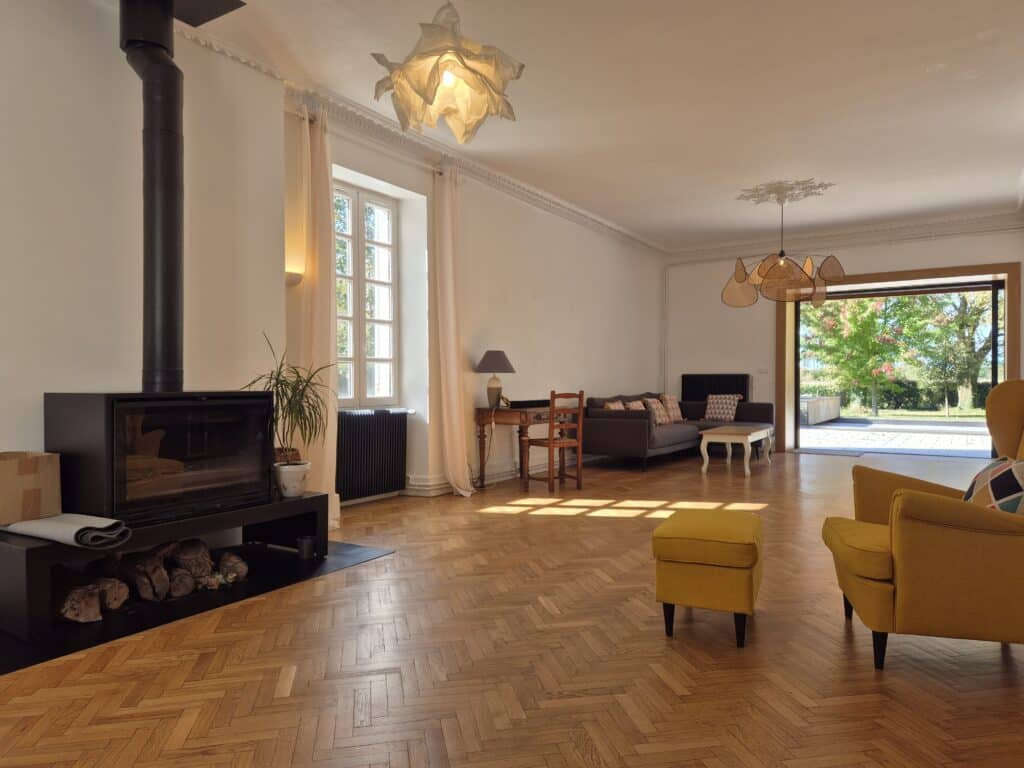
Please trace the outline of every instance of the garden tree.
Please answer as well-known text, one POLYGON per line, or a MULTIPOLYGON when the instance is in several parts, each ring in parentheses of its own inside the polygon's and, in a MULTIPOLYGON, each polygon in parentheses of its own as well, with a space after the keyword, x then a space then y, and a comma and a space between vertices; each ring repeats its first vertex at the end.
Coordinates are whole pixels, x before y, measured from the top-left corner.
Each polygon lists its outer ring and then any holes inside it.
MULTIPOLYGON (((929 320, 909 339, 908 349, 914 350, 929 380, 946 388, 956 387, 958 392, 958 410, 971 409, 982 365, 991 357, 993 339, 991 320, 992 306, 990 293, 978 291, 922 296, 929 320)), ((948 393, 946 397, 948 416, 948 393)))
POLYGON ((897 364, 902 358, 905 348, 904 337, 918 338, 927 317, 921 297, 858 298, 829 301, 819 308, 801 306, 802 346, 808 355, 830 369, 839 388, 869 393, 873 416, 877 416, 879 392, 892 388, 897 364))
MULTIPOLYGON (((908 343, 907 358, 921 369, 924 377, 929 383, 942 389, 944 408, 946 417, 950 416, 949 391, 957 386, 959 380, 961 367, 956 354, 957 346, 950 331, 950 317, 938 306, 937 302, 928 302, 935 304, 931 321, 921 327, 917 338, 908 343)), ((931 299, 938 297, 925 297, 931 299)))

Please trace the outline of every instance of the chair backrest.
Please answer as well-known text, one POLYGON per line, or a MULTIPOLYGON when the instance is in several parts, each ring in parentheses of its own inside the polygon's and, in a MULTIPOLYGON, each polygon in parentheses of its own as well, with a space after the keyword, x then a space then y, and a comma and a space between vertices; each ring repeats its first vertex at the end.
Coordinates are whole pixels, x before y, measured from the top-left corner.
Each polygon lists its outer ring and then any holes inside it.
POLYGON ((576 440, 581 442, 585 409, 585 398, 582 390, 577 393, 558 393, 552 389, 550 396, 550 407, 548 427, 549 439, 554 439, 557 433, 561 431, 574 431, 576 440), (561 401, 575 401, 571 406, 559 402, 561 401))
POLYGON ((1024 459, 1024 380, 1010 380, 1002 383, 993 388, 986 401, 986 418, 990 434, 999 456, 1024 459))

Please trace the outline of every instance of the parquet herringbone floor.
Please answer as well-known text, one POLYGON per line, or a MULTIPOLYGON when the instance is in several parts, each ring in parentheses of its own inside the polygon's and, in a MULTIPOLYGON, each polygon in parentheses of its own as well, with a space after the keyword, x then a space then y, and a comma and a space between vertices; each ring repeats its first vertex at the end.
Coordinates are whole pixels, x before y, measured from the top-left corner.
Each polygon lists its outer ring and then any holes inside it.
MULTIPOLYGON (((517 768, 649 768, 664 767, 1024 765, 1024 650, 997 644, 892 636, 885 673, 872 668, 870 635, 859 621, 845 625, 829 554, 819 538, 825 514, 850 514, 849 458, 787 454, 744 479, 741 464, 728 469, 716 458, 706 479, 693 458, 662 461, 645 474, 632 467, 588 468, 585 491, 565 490, 553 502, 536 483, 529 499, 511 482, 466 500, 405 498, 346 509, 342 526, 348 541, 397 548, 395 555, 0 678, 0 765, 72 768, 318 766, 517 768), (731 616, 702 610, 678 618, 675 639, 664 638, 660 608, 654 603, 649 535, 671 504, 748 504, 762 513, 766 530, 765 579, 745 650, 734 648, 731 616)), ((979 462, 881 456, 873 464, 964 485, 979 462)))

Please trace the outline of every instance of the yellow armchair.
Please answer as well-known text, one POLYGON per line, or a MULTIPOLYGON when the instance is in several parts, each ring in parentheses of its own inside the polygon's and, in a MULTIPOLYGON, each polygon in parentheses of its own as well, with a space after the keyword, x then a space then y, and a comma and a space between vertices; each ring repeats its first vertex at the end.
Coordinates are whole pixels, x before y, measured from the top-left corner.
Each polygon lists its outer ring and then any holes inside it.
MULTIPOLYGON (((883 669, 888 633, 894 633, 1024 643, 1024 611, 1019 600, 1019 585, 1024 582, 1024 517, 985 508, 962 500, 964 491, 858 465, 853 468, 854 518, 827 518, 821 535, 833 555, 847 620, 855 612, 872 631, 875 668, 883 669)), ((1024 459, 1024 380, 1006 382, 993 389, 986 403, 986 419, 999 455, 1024 459)))

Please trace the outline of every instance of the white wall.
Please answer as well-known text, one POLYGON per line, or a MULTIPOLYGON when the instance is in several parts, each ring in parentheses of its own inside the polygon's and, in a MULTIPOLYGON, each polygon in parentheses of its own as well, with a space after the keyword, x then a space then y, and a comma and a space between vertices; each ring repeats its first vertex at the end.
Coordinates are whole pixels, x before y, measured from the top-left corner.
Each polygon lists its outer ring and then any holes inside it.
MULTIPOLYGON (((720 302, 720 293, 732 267, 732 260, 673 265, 667 271, 668 297, 668 327, 666 347, 666 390, 679 392, 679 375, 683 373, 726 372, 748 372, 754 375, 753 399, 774 402, 775 315, 774 304, 763 299, 751 308, 731 309, 720 302)), ((1024 232, 999 233, 956 236, 847 248, 836 251, 849 274, 993 263, 1020 262, 1024 259, 1024 232)))
MULTIPOLYGON (((0 384, 0 449, 42 447, 42 394, 46 391, 138 391, 141 377, 142 208, 141 199, 141 85, 118 48, 116 4, 81 1, 5 0, 0 28, 0 69, 5 72, 0 115, 0 384)), ((274 81, 176 37, 177 58, 185 74, 186 239, 186 386, 237 388, 268 362, 260 331, 280 341, 284 335, 282 147, 282 88, 274 81)))
MULTIPOLYGON (((456 268, 459 319, 462 333, 467 439, 474 474, 479 470, 471 407, 486 404, 486 376, 472 371, 486 348, 505 349, 518 372, 502 376, 506 394, 513 398, 546 398, 551 389, 583 390, 596 395, 656 388, 661 379, 662 260, 649 250, 588 229, 530 205, 478 181, 464 177, 459 196, 461 226, 456 268)), ((427 409, 417 415, 409 446, 409 479, 411 492, 426 492, 444 486, 441 438, 436 316, 431 310, 434 295, 432 283, 424 305, 411 306, 402 294, 402 327, 418 322, 426 323, 430 349, 427 409)), ((364 139, 339 129, 332 131, 332 160, 339 165, 426 198, 428 212, 432 212, 433 174, 429 168, 402 158, 364 139)), ((513 429, 499 428, 488 466, 489 479, 511 476, 518 457, 513 429)), ((406 366, 403 378, 414 400, 418 395, 406 366)))
MULTIPOLYGON (((504 349, 517 372, 501 375, 505 395, 513 399, 546 398, 552 389, 565 392, 584 390, 589 397, 658 389, 660 380, 663 261, 650 250, 586 228, 521 201, 474 179, 464 179, 460 193, 460 234, 456 278, 464 358, 466 405, 486 405, 486 375, 471 372, 486 349, 504 349)), ((517 450, 512 429, 498 428, 487 469, 489 479, 511 474, 517 450)), ((476 438, 469 422, 471 462, 477 472, 476 438)), ((533 461, 542 461, 539 450, 533 461)))

